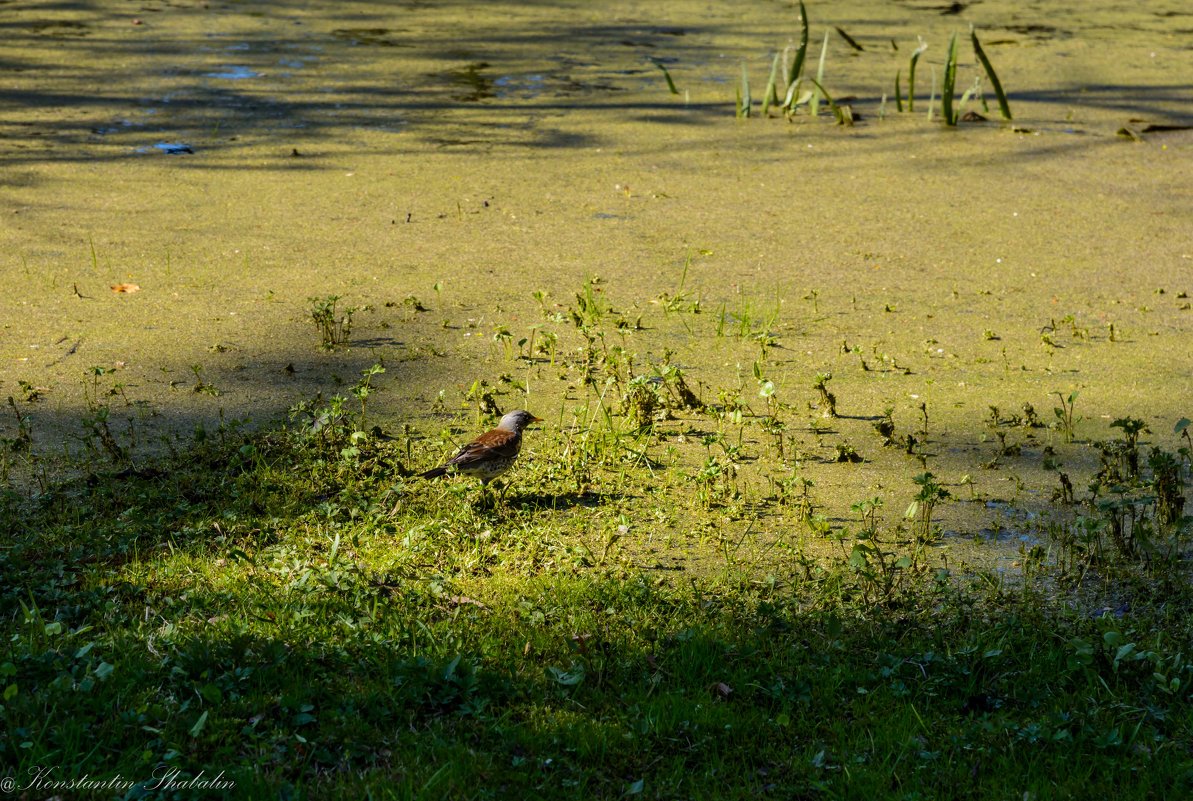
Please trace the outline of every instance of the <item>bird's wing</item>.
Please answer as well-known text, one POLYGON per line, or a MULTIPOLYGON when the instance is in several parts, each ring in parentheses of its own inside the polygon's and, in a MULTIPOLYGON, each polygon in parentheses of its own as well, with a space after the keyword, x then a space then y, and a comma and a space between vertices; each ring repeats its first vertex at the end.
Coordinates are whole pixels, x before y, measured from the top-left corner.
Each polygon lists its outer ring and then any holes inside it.
POLYGON ((450 459, 446 464, 457 466, 465 466, 480 460, 492 458, 513 458, 518 454, 520 447, 520 437, 517 433, 495 429, 484 434, 462 447, 457 454, 450 459))

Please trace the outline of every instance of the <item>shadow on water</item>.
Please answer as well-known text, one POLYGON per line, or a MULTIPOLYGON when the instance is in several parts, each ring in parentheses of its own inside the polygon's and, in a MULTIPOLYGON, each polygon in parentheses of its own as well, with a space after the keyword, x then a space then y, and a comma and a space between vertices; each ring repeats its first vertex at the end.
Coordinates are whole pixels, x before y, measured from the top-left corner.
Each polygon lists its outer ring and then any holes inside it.
MULTIPOLYGON (((251 15, 228 7, 146 6, 142 17, 113 18, 97 3, 81 2, 53 11, 65 20, 16 13, 0 24, 10 48, 0 67, 7 76, 0 100, 21 110, 0 126, 10 140, 0 156, 8 164, 61 160, 100 160, 142 157, 155 147, 191 166, 227 166, 211 155, 233 155, 255 144, 279 142, 291 147, 346 143, 359 130, 399 134, 433 147, 476 145, 560 149, 600 146, 605 138, 594 130, 567 130, 548 121, 561 116, 582 127, 587 113, 618 120, 703 126, 726 117, 733 98, 727 85, 724 102, 686 102, 669 94, 654 61, 666 61, 682 86, 698 88, 734 72, 738 62, 724 51, 744 41, 766 49, 779 45, 784 25, 757 32, 738 19, 704 16, 681 26, 632 20, 609 23, 555 9, 548 3, 491 4, 447 3, 425 5, 359 2, 331 11, 285 2, 254 5, 251 15), (161 148, 154 142, 183 143, 189 150, 161 148)), ((1138 116, 1140 109, 1155 109, 1153 123, 1193 124, 1184 84, 1142 86, 1073 84, 1060 89, 1037 89, 1020 81, 1010 87, 1012 104, 1028 119, 1034 109, 1077 106, 1138 116)), ((1037 21, 1016 20, 1002 27, 1010 36, 1052 42, 1061 34, 1037 21)), ((870 120, 882 99, 875 92, 854 101, 870 120)), ((845 22, 861 38, 865 20, 845 22)), ((926 21, 940 12, 920 9, 926 21)), ((867 76, 889 64, 868 66, 867 76)))

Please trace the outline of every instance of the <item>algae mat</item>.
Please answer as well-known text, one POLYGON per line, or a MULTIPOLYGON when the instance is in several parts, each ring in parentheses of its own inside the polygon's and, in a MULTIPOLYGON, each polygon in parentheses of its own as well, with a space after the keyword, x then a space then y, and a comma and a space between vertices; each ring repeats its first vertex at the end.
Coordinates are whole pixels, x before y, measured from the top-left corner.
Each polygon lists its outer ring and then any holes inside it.
MULTIPOLYGON (((223 417, 268 422, 314 391, 334 392, 377 359, 389 370, 373 408, 385 425, 435 429, 431 408, 462 409, 471 383, 513 373, 531 392, 522 403, 555 416, 577 389, 567 375, 508 358, 500 330, 520 340, 537 324, 557 333, 562 351, 581 344, 563 313, 586 278, 599 274, 608 301, 646 328, 628 346, 647 364, 668 348, 713 401, 718 388, 749 383, 753 343, 715 337, 717 323, 745 309, 777 308, 768 377, 788 403, 815 403, 813 376, 831 371, 845 412, 869 418, 888 408, 909 425, 924 402, 958 475, 992 455, 980 440, 990 404, 1012 411, 1029 402, 1049 420, 1058 398, 1078 390, 1084 437, 1106 437, 1109 420, 1131 414, 1164 436, 1190 410, 1189 301, 1193 256, 1192 17, 1180 2, 1085 4, 1078 13, 1063 3, 811 3, 810 74, 826 40, 824 86, 858 118, 853 127, 836 126, 830 114, 762 117, 759 101, 773 55, 799 34, 792 3, 304 3, 146 2, 124 10, 100 3, 6 3, 0 57, 0 265, 10 290, 0 302, 0 396, 12 396, 42 450, 83 450, 79 423, 102 401, 121 435, 140 448, 223 417), (926 115, 950 37, 975 25, 1010 97, 1014 123, 1000 121, 988 85, 989 121, 947 128, 926 115), (356 308, 350 348, 326 353, 310 319, 311 299, 333 295, 356 308), (915 113, 895 111, 894 81, 920 38, 930 45, 920 62, 915 113), (679 325, 657 302, 664 293, 698 299, 704 312, 679 325), (754 88, 754 118, 734 119, 734 98, 744 63, 754 88)), ((981 74, 968 48, 962 48, 959 92, 981 74)))

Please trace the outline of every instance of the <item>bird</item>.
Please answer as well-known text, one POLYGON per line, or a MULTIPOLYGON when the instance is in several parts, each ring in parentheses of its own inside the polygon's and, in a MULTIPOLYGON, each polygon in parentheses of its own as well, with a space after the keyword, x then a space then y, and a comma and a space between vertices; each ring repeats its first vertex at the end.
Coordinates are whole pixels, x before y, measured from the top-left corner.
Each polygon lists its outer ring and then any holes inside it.
POLYGON ((504 415, 495 428, 479 436, 464 446, 450 459, 442 465, 420 474, 423 479, 434 479, 452 472, 480 478, 483 486, 507 471, 514 463, 520 451, 523 430, 534 422, 542 422, 540 418, 525 410, 514 410, 504 415))

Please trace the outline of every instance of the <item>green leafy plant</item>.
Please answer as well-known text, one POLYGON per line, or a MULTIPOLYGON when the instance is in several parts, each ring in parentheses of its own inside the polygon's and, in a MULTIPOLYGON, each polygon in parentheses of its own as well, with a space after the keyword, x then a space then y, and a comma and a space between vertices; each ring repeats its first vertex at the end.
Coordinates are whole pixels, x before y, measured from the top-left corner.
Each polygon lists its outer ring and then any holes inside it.
POLYGON ((308 299, 311 304, 310 317, 320 331, 321 347, 326 350, 332 350, 348 342, 351 331, 352 317, 359 309, 352 307, 337 310, 337 304, 342 298, 336 294, 320 298, 314 297, 308 299))
POLYGON ((1074 415, 1074 405, 1079 393, 1075 391, 1070 393, 1067 397, 1060 393, 1054 393, 1060 401, 1060 406, 1053 409, 1056 420, 1055 425, 1061 433, 1065 443, 1073 442, 1075 435, 1075 426, 1082 418, 1074 415))
POLYGON ((833 418, 837 417, 837 411, 836 407, 837 399, 835 394, 830 391, 827 387, 828 382, 832 379, 832 373, 817 373, 812 387, 818 391, 820 402, 820 410, 823 417, 833 418))
POLYGON ((949 491, 939 484, 932 472, 926 472, 916 476, 913 480, 920 489, 906 511, 905 516, 912 524, 913 533, 919 542, 928 542, 938 538, 934 523, 934 517, 937 506, 950 497, 949 491))

